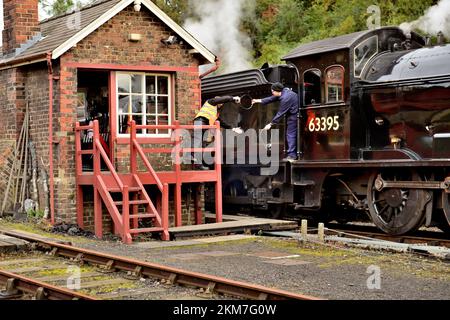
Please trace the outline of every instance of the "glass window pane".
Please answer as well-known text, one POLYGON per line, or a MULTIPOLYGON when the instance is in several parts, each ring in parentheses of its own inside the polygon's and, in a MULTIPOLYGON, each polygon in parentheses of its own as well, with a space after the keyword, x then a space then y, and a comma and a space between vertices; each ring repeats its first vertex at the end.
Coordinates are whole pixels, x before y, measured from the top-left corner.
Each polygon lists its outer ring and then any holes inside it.
POLYGON ((168 97, 158 97, 158 114, 161 115, 168 115, 169 107, 169 101, 168 97))
POLYGON ((141 75, 133 75, 131 76, 132 86, 132 93, 142 93, 143 87, 142 89, 142 84, 143 76, 141 75))
POLYGON ((125 114, 129 113, 130 96, 124 96, 120 95, 119 98, 119 108, 118 113, 121 114, 125 114))
POLYGON ((140 96, 133 96, 132 99, 132 113, 137 114, 135 113, 142 114, 143 112, 143 108, 142 97, 140 96))
POLYGON ((304 77, 304 104, 307 105, 321 104, 321 74, 320 70, 315 69, 311 70, 305 72, 304 77))
MULTIPOLYGON (((153 116, 147 115, 147 125, 157 125, 156 118, 156 116, 153 116)), ((147 134, 155 134, 157 133, 155 129, 151 130, 147 129, 147 134)))
MULTIPOLYGON (((158 124, 161 125, 169 125, 169 117, 167 116, 168 117, 163 117, 159 116, 158 119, 158 124)), ((169 130, 159 130, 158 134, 169 134, 169 130)))
MULTIPOLYGON (((136 125, 143 125, 143 116, 141 115, 132 115, 129 117, 129 121, 133 121, 133 119, 136 123, 136 125)), ((143 130, 142 129, 138 129, 140 130, 137 130, 137 134, 143 134, 143 130)))
POLYGON ((123 74, 119 73, 118 75, 117 73, 118 92, 119 93, 129 93, 130 91, 130 89, 131 75, 127 74, 123 74))
POLYGON ((118 131, 119 129, 119 134, 127 134, 129 133, 129 129, 128 124, 130 116, 126 115, 119 115, 119 126, 118 131))
POLYGON ((343 93, 344 75, 344 70, 340 67, 331 67, 327 72, 327 102, 337 102, 343 100, 342 91, 343 93))
POLYGON ((146 79, 146 93, 149 94, 156 94, 156 77, 154 76, 147 76, 146 79))
POLYGON ((378 53, 378 38, 379 37, 375 36, 368 39, 355 48, 354 53, 354 62, 355 76, 360 77, 364 68, 370 59, 378 53))
POLYGON ((159 76, 158 79, 158 94, 162 94, 167 95, 169 91, 168 86, 168 78, 166 77, 159 76))
POLYGON ((147 108, 146 110, 147 114, 156 114, 156 97, 152 96, 147 96, 147 108))

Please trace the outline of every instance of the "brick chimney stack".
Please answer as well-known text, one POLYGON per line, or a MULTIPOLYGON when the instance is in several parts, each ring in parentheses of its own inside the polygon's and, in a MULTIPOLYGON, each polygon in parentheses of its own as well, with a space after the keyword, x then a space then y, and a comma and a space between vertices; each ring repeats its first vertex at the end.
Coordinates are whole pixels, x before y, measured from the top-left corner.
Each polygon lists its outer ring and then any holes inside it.
POLYGON ((12 53, 23 44, 30 40, 40 32, 38 12, 38 0, 3 0, 4 18, 3 43, 2 51, 4 55, 12 53))

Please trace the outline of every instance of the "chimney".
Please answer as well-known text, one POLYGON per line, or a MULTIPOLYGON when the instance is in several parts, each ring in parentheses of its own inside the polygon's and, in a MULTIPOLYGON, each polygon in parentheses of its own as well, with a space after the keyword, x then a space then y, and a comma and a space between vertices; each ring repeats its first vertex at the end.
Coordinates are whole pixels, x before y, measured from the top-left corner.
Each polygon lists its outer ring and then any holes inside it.
POLYGON ((23 44, 30 40, 40 32, 38 12, 38 0, 3 0, 4 21, 3 40, 3 46, 2 50, 4 55, 10 54, 12 53, 23 44))

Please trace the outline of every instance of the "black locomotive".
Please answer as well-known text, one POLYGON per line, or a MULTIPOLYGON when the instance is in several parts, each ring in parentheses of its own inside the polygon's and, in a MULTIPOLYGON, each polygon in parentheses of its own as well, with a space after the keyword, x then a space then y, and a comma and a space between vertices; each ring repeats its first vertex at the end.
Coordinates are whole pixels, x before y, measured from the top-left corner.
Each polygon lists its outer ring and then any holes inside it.
MULTIPOLYGON (((411 232, 422 226, 437 226, 446 231, 450 231, 450 46, 441 42, 432 46, 429 40, 414 32, 408 35, 398 28, 388 27, 375 30, 365 31, 302 45, 283 58, 288 64, 207 78, 202 81, 203 100, 220 95, 248 95, 259 98, 270 95, 270 84, 278 81, 298 92, 300 97, 299 134, 299 161, 292 163, 280 162, 278 173, 270 176, 260 174, 267 164, 225 164, 223 170, 224 203, 229 207, 238 206, 267 210, 277 217, 283 214, 306 216, 324 221, 330 220, 347 221, 359 216, 367 216, 384 232, 395 235, 411 232)), ((223 109, 225 119, 245 129, 262 129, 276 113, 277 105, 257 106, 247 110, 231 103, 223 109)), ((269 149, 278 143, 283 153, 284 139, 281 133, 281 139, 265 145, 269 149)), ((241 151, 227 149, 225 140, 225 153, 241 151)), ((284 128, 281 124, 278 128, 283 133, 284 128)))

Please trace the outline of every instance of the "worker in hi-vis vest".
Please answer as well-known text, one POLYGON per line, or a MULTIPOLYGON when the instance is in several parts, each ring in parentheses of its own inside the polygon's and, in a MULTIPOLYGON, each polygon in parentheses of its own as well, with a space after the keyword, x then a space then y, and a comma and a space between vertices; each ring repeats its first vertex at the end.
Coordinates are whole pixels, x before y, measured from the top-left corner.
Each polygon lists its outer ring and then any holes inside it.
MULTIPOLYGON (((212 99, 207 100, 197 114, 194 120, 194 126, 213 126, 217 120, 219 121, 222 128, 231 130, 232 126, 225 122, 220 116, 219 111, 225 103, 233 102, 239 104, 240 102, 240 97, 225 96, 223 97, 216 97, 212 99)), ((194 129, 194 148, 198 149, 203 147, 203 137, 206 130, 200 130, 194 129)), ((197 169, 204 170, 209 170, 209 168, 204 166, 202 160, 204 155, 200 152, 194 152, 194 164, 197 169)), ((238 134, 242 134, 244 131, 240 128, 232 128, 233 131, 238 134)))

